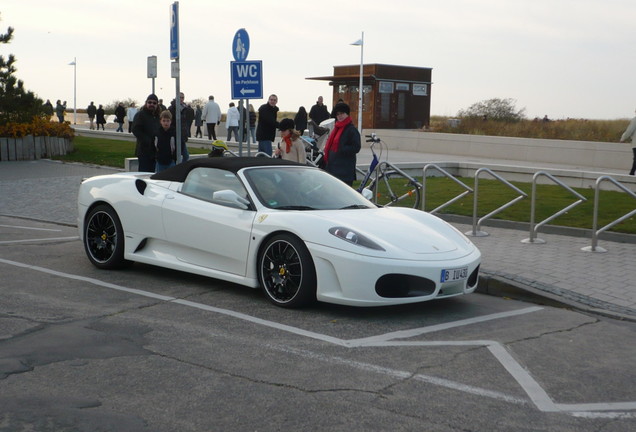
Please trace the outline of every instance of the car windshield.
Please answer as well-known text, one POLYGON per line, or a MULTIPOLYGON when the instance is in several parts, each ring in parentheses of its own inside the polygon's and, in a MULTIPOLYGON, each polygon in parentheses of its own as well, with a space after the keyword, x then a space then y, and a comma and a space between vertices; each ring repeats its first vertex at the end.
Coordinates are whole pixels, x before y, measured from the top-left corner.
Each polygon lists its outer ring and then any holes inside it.
POLYGON ((324 210, 347 209, 374 208, 375 206, 356 191, 331 175, 319 169, 310 167, 280 167, 257 167, 244 170, 244 175, 256 193, 256 197, 265 207, 284 210, 324 210))

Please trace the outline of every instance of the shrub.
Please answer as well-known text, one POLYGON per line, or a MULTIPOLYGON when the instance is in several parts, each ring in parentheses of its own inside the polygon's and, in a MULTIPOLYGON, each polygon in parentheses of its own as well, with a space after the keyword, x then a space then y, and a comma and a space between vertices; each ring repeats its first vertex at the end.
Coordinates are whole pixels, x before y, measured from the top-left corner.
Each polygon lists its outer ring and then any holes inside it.
POLYGON ((477 118, 488 120, 511 122, 516 122, 525 118, 525 108, 517 111, 515 104, 516 100, 509 98, 506 99, 495 98, 475 103, 465 110, 460 110, 458 113, 458 117, 477 118))
POLYGON ((28 135, 39 136, 51 136, 72 139, 74 138, 74 129, 71 128, 69 122, 60 123, 56 122, 52 122, 47 119, 40 117, 34 117, 30 123, 24 123, 10 122, 0 126, 0 137, 20 138, 28 135))

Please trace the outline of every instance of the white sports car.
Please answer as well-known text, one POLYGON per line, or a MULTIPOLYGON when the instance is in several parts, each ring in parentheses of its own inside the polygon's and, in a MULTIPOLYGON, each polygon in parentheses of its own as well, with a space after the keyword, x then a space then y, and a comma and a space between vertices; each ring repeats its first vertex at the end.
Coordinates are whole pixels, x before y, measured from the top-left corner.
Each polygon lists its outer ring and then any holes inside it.
POLYGON ((271 302, 281 307, 299 307, 317 300, 345 305, 372 306, 412 303, 470 293, 477 288, 481 253, 459 230, 434 216, 415 209, 378 207, 336 178, 317 168, 270 158, 222 157, 194 159, 158 174, 142 173, 125 173, 93 177, 82 181, 78 198, 78 228, 89 260, 98 268, 111 269, 135 261, 216 278, 256 288, 260 286, 271 302))

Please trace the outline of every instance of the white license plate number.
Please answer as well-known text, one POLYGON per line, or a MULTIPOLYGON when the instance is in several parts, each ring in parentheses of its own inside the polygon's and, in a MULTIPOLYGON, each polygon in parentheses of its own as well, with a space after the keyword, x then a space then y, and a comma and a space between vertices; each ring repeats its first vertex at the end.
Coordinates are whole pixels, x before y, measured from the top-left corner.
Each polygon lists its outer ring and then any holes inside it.
POLYGON ((441 274, 440 282, 443 283, 448 282, 452 282, 466 279, 468 276, 468 267, 461 267, 463 268, 447 269, 442 269, 441 274))

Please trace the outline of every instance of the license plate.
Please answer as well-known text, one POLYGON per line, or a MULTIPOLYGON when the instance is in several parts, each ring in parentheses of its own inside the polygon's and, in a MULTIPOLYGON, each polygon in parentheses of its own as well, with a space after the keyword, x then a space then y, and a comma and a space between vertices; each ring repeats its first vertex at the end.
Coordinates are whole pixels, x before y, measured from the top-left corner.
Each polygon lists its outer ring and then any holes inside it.
POLYGON ((450 282, 466 279, 468 276, 468 267, 462 267, 464 268, 446 269, 441 270, 441 276, 440 281, 441 283, 450 282))

